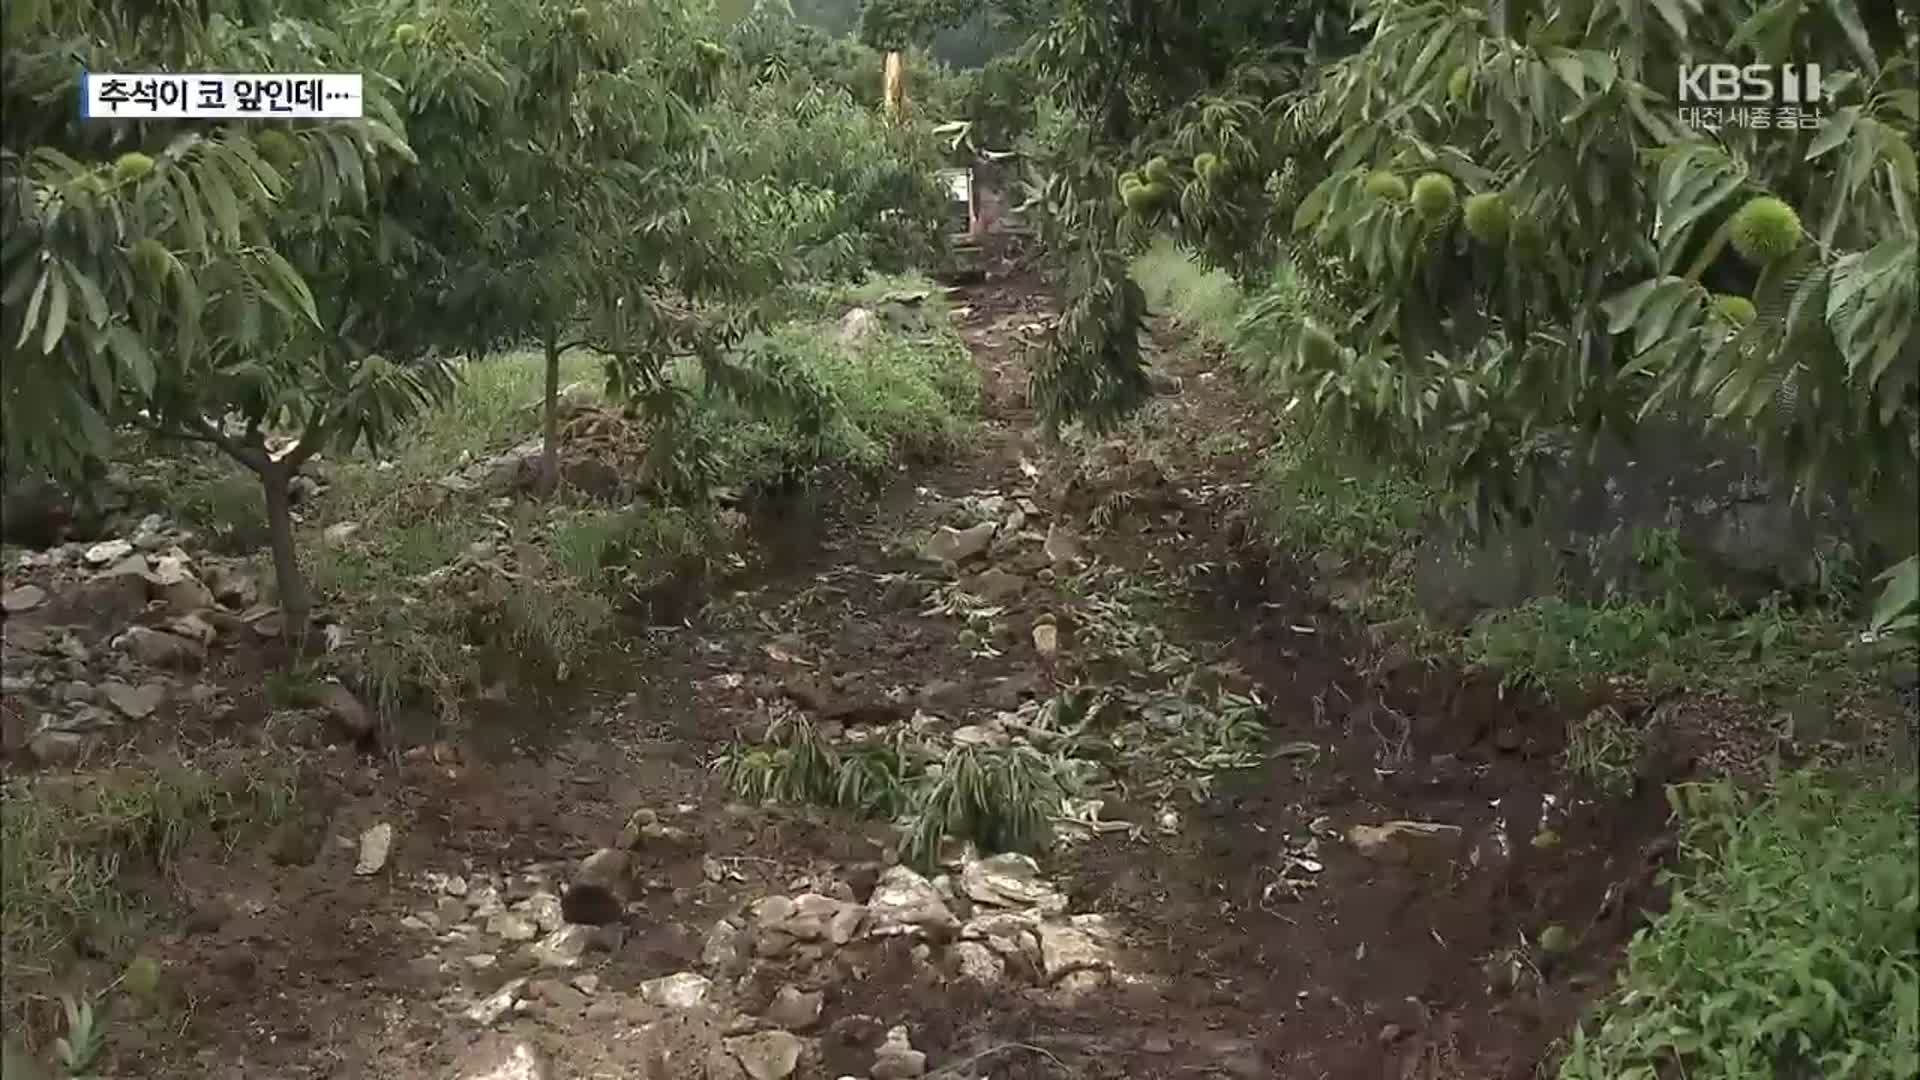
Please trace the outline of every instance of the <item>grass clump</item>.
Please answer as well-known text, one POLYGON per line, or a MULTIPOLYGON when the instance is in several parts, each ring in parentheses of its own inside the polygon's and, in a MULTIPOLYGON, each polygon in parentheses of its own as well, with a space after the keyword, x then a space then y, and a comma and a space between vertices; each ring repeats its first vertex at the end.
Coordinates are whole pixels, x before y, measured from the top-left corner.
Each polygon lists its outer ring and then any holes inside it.
POLYGON ((1653 1080, 1670 1075, 1706 1080, 1766 1077, 1823 1077, 1882 1080, 1920 1076, 1920 802, 1911 777, 1891 786, 1858 784, 1838 776, 1788 774, 1767 795, 1751 795, 1725 783, 1675 788, 1676 807, 1686 819, 1682 867, 1668 878, 1673 890, 1670 909, 1633 939, 1619 990, 1575 1036, 1559 1080, 1653 1080))
POLYGON ((736 746, 719 764, 732 789, 752 801, 829 806, 874 819, 897 821, 902 827, 901 859, 924 868, 934 864, 942 839, 949 836, 973 842, 984 851, 1034 850, 1048 842, 1053 817, 1072 785, 1069 764, 1026 745, 996 746, 958 745, 942 751, 914 740, 904 729, 864 744, 842 747, 831 744, 804 717, 776 721, 760 746, 736 746))
POLYGON ((1178 325, 1214 344, 1231 344, 1243 303, 1243 293, 1226 272, 1204 268, 1170 238, 1160 238, 1131 264, 1130 271, 1146 297, 1150 309, 1167 312, 1178 325))
POLYGON ((57 788, 18 779, 0 788, 0 881, 4 882, 5 905, 0 910, 6 964, 11 973, 46 971, 45 960, 78 936, 115 921, 138 903, 122 889, 121 870, 132 859, 164 867, 195 837, 205 831, 271 824, 285 815, 293 803, 294 786, 286 777, 249 773, 218 774, 180 765, 168 768, 123 770, 87 777, 82 784, 57 788))

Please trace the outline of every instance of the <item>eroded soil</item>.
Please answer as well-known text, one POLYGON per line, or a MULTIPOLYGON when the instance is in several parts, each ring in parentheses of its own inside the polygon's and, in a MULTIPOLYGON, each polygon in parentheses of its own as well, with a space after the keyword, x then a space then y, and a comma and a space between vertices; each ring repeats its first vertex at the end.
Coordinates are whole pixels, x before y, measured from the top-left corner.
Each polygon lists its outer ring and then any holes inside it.
MULTIPOLYGON (((1597 703, 1503 698, 1496 687, 1383 653, 1335 616, 1313 581, 1243 545, 1248 458, 1202 444, 1223 431, 1256 443, 1262 422, 1208 358, 1162 338, 1159 362, 1174 376, 1151 445, 1124 438, 1083 455, 1045 445, 1024 405, 1018 339, 1047 314, 1045 292, 1018 275, 996 275, 955 292, 956 320, 986 375, 988 423, 961 460, 904 475, 873 506, 842 508, 820 545, 589 673, 590 693, 544 708, 513 706, 490 721, 528 732, 524 747, 442 745, 368 753, 345 746, 316 761, 296 821, 270 844, 197 849, 162 883, 193 916, 148 949, 166 971, 167 1019, 116 1029, 115 1074, 228 1079, 482 1077, 521 1042, 549 1058, 553 1078, 723 1076, 702 1057, 660 1058, 666 1011, 641 1000, 640 984, 685 970, 708 974, 733 1034, 749 1032, 784 984, 824 995, 818 1021, 800 1025, 799 1077, 868 1076, 887 1030, 901 1024, 932 1075, 949 1078, 1529 1078, 1598 987, 1653 894, 1665 810, 1654 781, 1636 799, 1607 801, 1569 787, 1557 760, 1565 721, 1597 703), (1012 972, 988 986, 955 973, 947 951, 916 951, 914 935, 851 942, 830 955, 777 954, 721 971, 702 961, 711 928, 766 896, 813 892, 865 901, 892 848, 887 829, 814 810, 740 806, 711 766, 737 737, 764 731, 770 710, 798 709, 837 729, 911 722, 915 712, 975 723, 1076 682, 1118 685, 1141 677, 1087 653, 1093 634, 1038 538, 1056 525, 1084 537, 1086 561, 1156 585, 1155 598, 1127 610, 1264 702, 1267 739, 1260 765, 1217 772, 1200 801, 1113 792, 1099 813, 1114 826, 1039 857, 1074 912, 1105 916, 1122 976, 1102 982, 1012 972), (498 881, 504 906, 559 887, 579 858, 613 842, 640 809, 665 826, 635 851, 643 891, 572 970, 526 972, 487 932, 450 940, 449 927, 487 919, 444 881, 498 881), (1034 507, 1028 540, 1007 529, 983 566, 1018 576, 984 641, 927 601, 953 574, 915 555, 908 543, 940 525, 970 526, 982 496, 1034 507), (1458 828, 1361 853, 1349 830, 1401 820, 1458 828), (394 827, 393 849, 378 874, 355 875, 358 836, 376 822, 394 827), (524 974, 523 1005, 485 1026, 465 1014, 472 1003, 524 974), (1061 629, 1058 654, 1041 655, 1029 631, 1047 613, 1061 629), (1564 947, 1537 946, 1548 927, 1562 927, 1564 947)), ((1678 763, 1649 762, 1647 782, 1678 763)))

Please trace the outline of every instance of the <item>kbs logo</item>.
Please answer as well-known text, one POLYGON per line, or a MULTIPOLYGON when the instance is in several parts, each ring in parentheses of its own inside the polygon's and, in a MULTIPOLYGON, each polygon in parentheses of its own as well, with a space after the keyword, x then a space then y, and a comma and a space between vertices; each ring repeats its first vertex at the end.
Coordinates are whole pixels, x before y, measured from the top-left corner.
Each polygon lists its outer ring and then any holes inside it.
POLYGON ((1802 129, 1818 127, 1824 122, 1819 107, 1825 95, 1821 69, 1817 64, 1748 65, 1704 64, 1680 66, 1678 74, 1678 95, 1682 125, 1697 130, 1717 131, 1724 127, 1802 129))
POLYGON ((1679 72, 1679 100, 1683 103, 1797 105, 1816 105, 1823 97, 1820 65, 1705 64, 1682 66, 1679 72))

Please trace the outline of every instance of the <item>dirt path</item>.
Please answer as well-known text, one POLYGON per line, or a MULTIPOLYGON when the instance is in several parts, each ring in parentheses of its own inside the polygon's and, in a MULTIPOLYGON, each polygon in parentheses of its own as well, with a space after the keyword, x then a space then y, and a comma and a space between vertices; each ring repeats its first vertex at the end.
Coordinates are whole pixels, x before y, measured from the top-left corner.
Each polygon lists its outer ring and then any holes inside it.
POLYGON ((987 375, 989 423, 967 459, 903 479, 874 509, 849 514, 814 556, 595 675, 600 691, 569 715, 511 717, 517 726, 554 732, 552 750, 481 761, 442 747, 387 762, 338 752, 320 800, 268 850, 183 865, 178 883, 198 906, 189 930, 158 945, 181 1010, 172 1036, 147 1047, 145 1074, 302 1078, 533 1077, 522 1048, 546 1060, 552 1080, 766 1076, 976 1078, 1528 1077, 1602 977, 1649 892, 1661 808, 1652 800, 1601 806, 1566 788, 1554 765, 1565 716, 1421 665, 1372 659, 1305 583, 1239 548, 1248 463, 1220 433, 1258 438, 1259 421, 1201 355, 1165 354, 1180 387, 1162 398, 1147 433, 1072 456, 1044 448, 1023 405, 1016 338, 1045 315, 1045 297, 1025 280, 994 278, 957 292, 958 324, 987 375), (914 724, 947 738, 1000 738, 1074 683, 1141 705, 1154 759, 1104 761, 1100 827, 1074 830, 1036 865, 975 861, 934 884, 890 868, 890 832, 823 812, 741 806, 710 766, 735 738, 786 712, 807 716, 830 735, 914 724), (562 927, 557 901, 578 860, 619 839, 629 821, 636 895, 606 928, 562 927), (993 548, 959 576, 914 554, 911 542, 942 526, 965 527, 1000 522, 993 548), (380 822, 394 827, 393 848, 377 873, 355 875, 359 835, 380 822))

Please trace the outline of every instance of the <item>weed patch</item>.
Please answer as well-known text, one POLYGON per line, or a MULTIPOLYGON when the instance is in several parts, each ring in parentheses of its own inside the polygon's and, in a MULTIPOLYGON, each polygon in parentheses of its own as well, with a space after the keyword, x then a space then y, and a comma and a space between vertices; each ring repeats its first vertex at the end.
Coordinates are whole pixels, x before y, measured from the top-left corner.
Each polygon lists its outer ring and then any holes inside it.
POLYGON ((0 914, 9 973, 44 972, 46 959, 77 936, 114 921, 138 903, 122 890, 121 869, 130 859, 164 867, 192 838, 203 831, 272 824, 291 808, 295 787, 287 777, 251 773, 216 774, 182 766, 152 770, 130 769, 86 777, 79 785, 57 787, 18 779, 0 790, 0 871, 6 902, 0 914))
POLYGON ((1575 1037, 1559 1080, 1647 1080, 1680 1074, 1695 1080, 1804 1076, 1889 1080, 1920 1075, 1920 803, 1910 777, 1894 787, 1857 785, 1849 779, 1802 773, 1782 777, 1772 792, 1756 797, 1725 783, 1674 788, 1675 805, 1686 819, 1682 868, 1670 878, 1671 908, 1633 940, 1619 990, 1575 1037))

